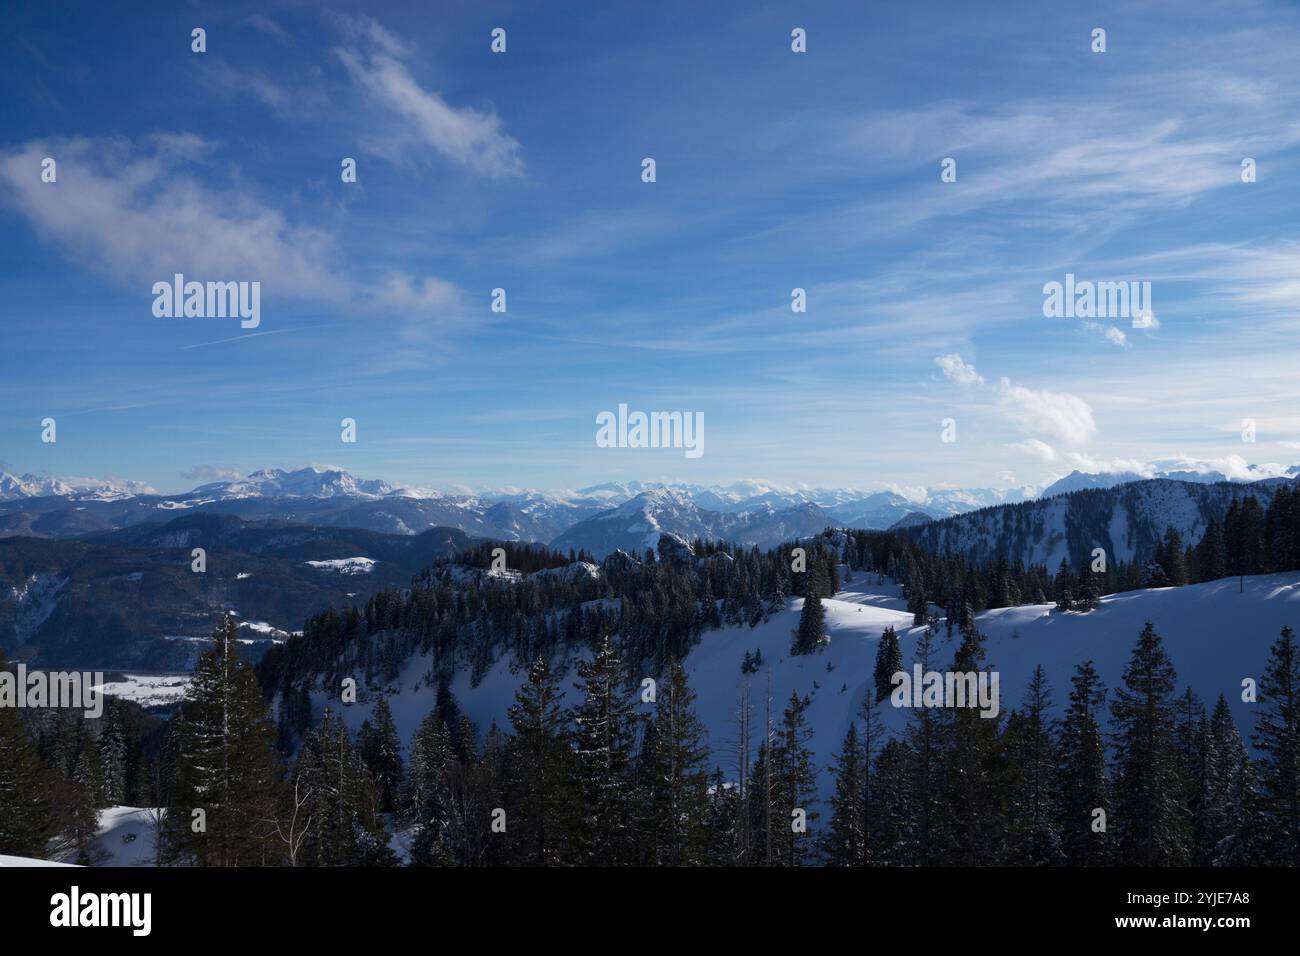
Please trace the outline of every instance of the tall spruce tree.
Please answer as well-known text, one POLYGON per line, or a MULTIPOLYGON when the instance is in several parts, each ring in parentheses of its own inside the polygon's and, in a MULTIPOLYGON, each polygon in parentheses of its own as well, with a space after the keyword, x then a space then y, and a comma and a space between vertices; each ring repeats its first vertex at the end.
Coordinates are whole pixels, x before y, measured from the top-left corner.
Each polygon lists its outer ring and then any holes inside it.
POLYGON ((347 866, 392 865, 396 860, 388 846, 387 834, 379 809, 379 800, 374 780, 352 743, 345 723, 326 708, 319 727, 304 742, 295 766, 295 781, 307 796, 305 809, 310 821, 302 852, 304 860, 316 866, 347 866))
POLYGON ((1224 695, 1220 695, 1209 721, 1209 739, 1207 749, 1211 759, 1206 761, 1206 776, 1202 800, 1203 809, 1198 838, 1208 854, 1201 862, 1219 866, 1240 866, 1259 863, 1260 850, 1267 844, 1263 838, 1262 802, 1257 783, 1257 774, 1224 695))
MULTIPOLYGON (((1001 825, 1005 815, 1002 803, 1004 795, 998 785, 1002 761, 998 716, 985 717, 976 699, 959 700, 945 700, 943 765, 945 770, 941 827, 944 835, 945 858, 955 864, 968 866, 1001 862, 1003 851, 1001 825)), ((973 615, 967 621, 951 667, 954 674, 972 684, 985 666, 984 636, 977 629, 973 615)))
POLYGON ((1176 672, 1152 623, 1146 623, 1123 675, 1124 687, 1117 689, 1112 706, 1118 753, 1115 789, 1116 825, 1119 847, 1126 864, 1144 866, 1186 865, 1190 859, 1190 821, 1184 801, 1186 786, 1179 768, 1178 754, 1172 732, 1174 713, 1172 697, 1176 682, 1176 672))
POLYGON ((873 677, 875 690, 875 700, 878 702, 888 697, 893 687, 892 682, 893 675, 903 670, 903 663, 901 649, 897 635, 893 625, 885 628, 878 643, 873 677))
POLYGON ((1195 564, 1196 580, 1201 581, 1217 580, 1227 576, 1228 566, 1222 523, 1215 519, 1211 519, 1195 551, 1195 564))
MULTIPOLYGON (((940 853, 942 846, 941 820, 944 774, 944 737, 942 723, 932 706, 911 707, 909 721, 905 731, 905 740, 911 752, 912 764, 908 779, 912 785, 910 803, 916 847, 913 862, 922 865, 936 865, 941 862, 940 853)), ((922 673, 930 673, 935 629, 927 628, 917 642, 915 663, 920 664, 922 673)))
POLYGON ((863 698, 858 714, 862 722, 861 743, 861 786, 859 797, 862 807, 863 829, 862 857, 858 864, 865 866, 874 863, 874 846, 872 842, 877 780, 875 769, 875 760, 887 735, 878 711, 878 703, 868 691, 863 698))
POLYGON ((1110 835, 1112 800, 1106 766, 1106 752, 1100 724, 1106 702, 1106 690, 1092 662, 1087 660, 1077 666, 1072 679, 1068 707, 1061 727, 1058 745, 1060 768, 1060 812, 1059 833, 1067 864, 1073 866, 1104 866, 1111 862, 1113 855, 1113 841, 1110 835))
POLYGON ((704 864, 708 859, 709 789, 707 765, 709 754, 706 729, 694 710, 695 692, 690 688, 685 670, 679 662, 671 659, 667 668, 667 680, 657 694, 654 713, 646 729, 646 744, 640 769, 642 805, 638 827, 640 833, 637 841, 644 850, 643 859, 650 864, 676 866, 704 864))
POLYGON ((916 797, 921 791, 913 779, 917 770, 916 756, 908 745, 898 740, 887 740, 873 762, 873 783, 867 813, 867 843, 871 849, 871 864, 887 866, 910 866, 920 864, 923 854, 918 836, 919 815, 916 811, 916 797))
POLYGON ((374 780, 381 812, 389 813, 394 811, 402 783, 403 771, 400 742, 390 706, 385 694, 379 694, 371 717, 364 721, 358 733, 357 748, 361 757, 374 780))
POLYGON ((412 738, 407 783, 403 803, 406 813, 416 826, 411 861, 418 865, 445 865, 451 862, 451 813, 447 791, 451 763, 455 759, 442 718, 436 706, 422 721, 412 738))
POLYGON ((825 610, 816 588, 810 587, 804 601, 790 653, 795 656, 810 654, 821 648, 827 640, 825 624, 825 610))
POLYGON ((591 661, 579 663, 577 689, 581 696, 573 716, 574 726, 573 743, 575 771, 582 817, 577 835, 578 861, 587 864, 610 865, 630 863, 635 850, 633 782, 631 770, 635 731, 633 710, 624 690, 624 667, 607 635, 591 661))
POLYGON ((505 782, 506 829, 512 862, 534 866, 559 865, 568 861, 575 820, 572 775, 574 759, 567 731, 568 718, 563 706, 558 681, 544 658, 539 657, 531 667, 526 682, 516 691, 516 701, 508 710, 514 733, 507 747, 505 782))
POLYGON ((1074 591, 1075 584, 1073 572, 1067 559, 1063 556, 1053 584, 1053 592, 1057 611, 1068 612, 1073 608, 1075 596, 1074 591))
MULTIPOLYGON (((34 742, 15 707, 0 705, 0 854, 39 858, 44 856, 47 844, 53 833, 53 812, 48 795, 50 783, 48 771, 39 756, 34 742)), ((0 651, 0 672, 6 670, 4 656, 0 651)))
POLYGON ((1052 695, 1043 666, 1037 665, 1032 675, 1016 732, 1007 731, 1009 758, 1014 767, 1014 784, 1009 803, 1014 809, 1015 820, 1011 824, 1020 837, 1019 846, 1009 848, 1012 858, 1030 865, 1054 865, 1063 861, 1064 855, 1060 831, 1059 780, 1059 756, 1056 745, 1054 723, 1050 715, 1052 695))
POLYGON ((776 862, 780 865, 799 866, 808 861, 813 845, 810 826, 820 815, 811 809, 816 793, 816 773, 810 748, 812 732, 806 725, 805 704, 797 693, 793 693, 785 710, 772 747, 773 798, 771 839, 776 862), (796 829, 796 811, 802 811, 803 819, 808 826, 804 829, 796 829))
POLYGON ((822 858, 826 865, 838 867, 863 865, 866 854, 866 809, 863 798, 864 788, 863 754, 861 750, 855 723, 850 723, 839 752, 833 757, 831 772, 836 784, 830 804, 830 822, 820 842, 822 858))
POLYGON ((1271 845, 1269 862, 1280 865, 1300 866, 1300 656, 1291 627, 1284 627, 1272 648, 1259 687, 1259 699, 1253 741, 1260 755, 1258 765, 1262 807, 1266 816, 1271 845))
POLYGON ((98 780, 100 789, 99 805, 107 807, 124 804, 126 794, 127 768, 129 746, 126 710, 127 704, 116 698, 108 698, 100 733, 96 745, 96 753, 99 766, 98 780))
POLYGON ((1202 836, 1206 823, 1206 815, 1213 811, 1206 805, 1207 789, 1216 759, 1208 721, 1202 701, 1189 685, 1174 701, 1174 717, 1173 736, 1179 772, 1183 785, 1183 802, 1189 822, 1188 839, 1190 862, 1199 865, 1207 865, 1210 854, 1209 841, 1202 836))
POLYGON ((236 619, 226 614, 213 633, 213 647, 201 653, 181 707, 174 720, 175 767, 164 834, 168 858, 209 866, 264 865, 275 861, 278 852, 272 841, 282 776, 274 750, 275 731, 252 668, 240 661, 236 619))

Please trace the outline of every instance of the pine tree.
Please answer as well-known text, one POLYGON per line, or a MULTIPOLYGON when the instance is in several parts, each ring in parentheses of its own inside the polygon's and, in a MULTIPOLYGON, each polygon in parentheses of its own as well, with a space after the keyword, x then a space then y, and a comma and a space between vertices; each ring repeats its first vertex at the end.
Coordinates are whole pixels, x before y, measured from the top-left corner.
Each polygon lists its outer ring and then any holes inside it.
POLYGON ((419 865, 448 865, 451 861, 451 810, 447 803, 447 782, 454 757, 445 726, 436 707, 422 721, 412 738, 408 778, 403 801, 407 816, 414 821, 416 831, 412 848, 412 863, 419 865))
POLYGON ((909 578, 907 588, 908 603, 907 608, 913 615, 913 623, 917 626, 923 625, 927 619, 929 611, 927 598, 922 579, 917 568, 913 565, 909 578))
POLYGON ((834 756, 831 771, 835 781, 835 787, 830 806, 831 816, 828 827, 821 841, 822 857, 827 866, 861 866, 866 856, 866 822, 863 795, 865 787, 862 763, 863 759, 855 724, 850 723, 839 752, 834 756))
MULTIPOLYGON (((1001 805, 1003 795, 996 784, 1002 761, 997 717, 985 717, 973 701, 966 701, 966 706, 957 706, 955 701, 947 701, 943 762, 945 770, 942 828, 947 859, 959 865, 973 865, 998 862, 1002 850, 1000 828, 1005 812, 1001 805)), ((984 636, 978 631, 972 614, 963 630, 963 636, 950 669, 956 675, 977 675, 985 666, 984 636)))
POLYGON ((1016 785, 1010 802, 1016 809, 1022 844, 1012 852, 1016 858, 1030 865, 1054 865, 1063 861, 1064 855, 1059 827, 1060 816, 1058 771, 1059 761, 1050 714, 1052 695, 1043 667, 1038 664, 1033 672, 1020 717, 1018 730, 1010 743, 1011 759, 1015 767, 1016 785))
POLYGON ((1054 583, 1054 595, 1057 611, 1067 612, 1072 609, 1074 601, 1074 577, 1067 559, 1063 557, 1060 564, 1054 583))
POLYGON ((49 761, 50 801, 54 815, 52 829, 55 835, 47 856, 57 859, 70 859, 81 865, 95 865, 104 861, 93 859, 94 842, 98 832, 97 800, 99 773, 93 742, 84 717, 80 711, 58 710, 53 715, 54 731, 49 761))
POLYGON ((810 654, 819 649, 826 643, 825 612, 821 599, 815 588, 810 588, 803 605, 791 652, 794 656, 810 654))
POLYGON ((870 861, 875 865, 894 866, 917 865, 923 856, 918 838, 918 818, 915 801, 919 788, 915 782, 916 762, 914 752, 900 740, 889 740, 883 746, 873 762, 872 773, 874 780, 866 814, 868 823, 866 842, 871 849, 870 861))
MULTIPOLYGON (((47 844, 53 833, 53 811, 48 798, 49 775, 16 708, 0 705, 0 854, 40 858, 44 856, 47 844)), ((5 670, 5 658, 0 652, 0 673, 5 670)))
POLYGON ((889 626, 883 632, 878 643, 874 673, 875 699, 878 702, 889 696, 893 687, 892 681, 893 675, 903 670, 903 665, 901 649, 897 635, 893 626, 889 626))
POLYGON ((1260 754, 1258 766, 1263 810, 1266 814, 1271 841, 1270 862, 1281 865, 1300 866, 1300 659, 1294 635, 1290 627, 1285 627, 1272 647, 1259 688, 1259 700, 1253 741, 1260 754))
POLYGON ((1212 852, 1212 842, 1202 836, 1207 824, 1207 814, 1214 812, 1207 805, 1207 792, 1216 761, 1209 724, 1202 701, 1190 686, 1174 701, 1174 721, 1173 736, 1179 772, 1184 786, 1182 797, 1189 821, 1189 849, 1191 862, 1198 865, 1207 865, 1212 852))
POLYGON ((1210 581, 1227 577, 1228 568, 1223 529, 1222 525, 1215 519, 1211 519, 1201 540, 1196 549, 1196 577, 1198 581, 1210 581))
POLYGON ((364 722, 358 734, 357 748, 362 759, 374 780, 381 812, 391 813, 395 808, 403 777, 403 770, 400 743, 390 707, 386 695, 380 694, 371 717, 364 722))
POLYGON ((576 776, 582 817, 577 846, 579 863, 614 865, 630 862, 634 850, 632 782, 630 770, 635 732, 633 710, 622 689, 624 674, 622 664, 607 636, 591 661, 578 664, 580 701, 574 712, 573 744, 576 776))
POLYGON ((811 810, 816 790, 816 773, 809 744, 813 732, 806 726, 805 703, 793 692, 771 749, 772 769, 772 791, 771 838, 775 861, 778 865, 799 866, 807 860, 812 844, 810 832, 797 832, 794 826, 795 810, 801 810, 808 825, 817 820, 819 815, 811 810))
POLYGON ((1073 866, 1102 866, 1109 864, 1112 854, 1112 842, 1109 832, 1111 805, 1110 785, 1106 772, 1106 757, 1100 722, 1105 705, 1106 691, 1092 662, 1086 661, 1077 666, 1071 681, 1072 689, 1059 737, 1060 783, 1060 817, 1059 830, 1067 864, 1073 866))
POLYGON ((1261 837, 1264 826, 1261 811, 1262 802, 1256 780, 1256 772, 1224 696, 1220 695, 1209 721, 1209 740, 1207 749, 1212 759, 1206 761, 1206 778, 1202 799, 1203 809, 1198 839, 1208 854, 1201 862, 1219 866, 1240 866, 1258 862, 1257 853, 1266 843, 1261 837))
MULTIPOLYGON (((910 720, 905 731, 905 739, 912 758, 909 779, 912 785, 909 801, 915 845, 912 861, 919 865, 936 865, 940 862, 941 836, 941 805, 943 786, 943 729, 933 708, 923 706, 910 709, 910 720)), ((921 664, 922 674, 930 671, 934 629, 927 628, 918 641, 915 662, 921 664)))
POLYGON ((887 734, 878 711, 878 704, 869 693, 863 697, 858 714, 862 722, 862 731, 860 735, 862 754, 861 764, 862 786, 860 794, 863 810, 863 855, 859 865, 871 865, 874 861, 874 847, 871 841, 876 781, 875 759, 887 734))
POLYGON ((1179 769, 1177 750, 1172 736, 1173 710, 1171 698, 1177 677, 1160 638, 1149 621, 1145 626, 1123 675, 1124 687, 1117 690, 1112 708, 1119 754, 1115 794, 1117 839, 1126 864, 1143 866, 1186 865, 1189 860, 1189 820, 1183 797, 1187 789, 1179 769))
POLYGON ((252 668, 239 661, 237 623, 227 614, 214 631, 214 647, 201 653, 183 703, 174 721, 175 766, 164 835, 169 857, 208 866, 260 865, 271 862, 273 825, 278 808, 281 773, 274 754, 274 729, 252 668))
POLYGON ((1076 599, 1073 605, 1073 609, 1084 612, 1096 610, 1100 603, 1102 576, 1093 572, 1086 564, 1081 570, 1076 585, 1076 599))
POLYGON ((704 864, 708 857, 709 789, 707 766, 709 754, 706 729, 692 708, 697 695, 690 688, 684 668, 675 660, 669 662, 666 681, 657 696, 654 715, 647 727, 645 752, 640 769, 644 805, 639 823, 640 836, 638 842, 645 850, 646 862, 655 865, 683 866, 704 864))
POLYGON ((527 680, 516 692, 516 700, 508 712, 515 733, 507 747, 505 792, 506 827, 513 861, 532 866, 559 865, 567 860, 574 821, 571 770, 574 760, 566 732, 567 716, 562 707, 558 682, 544 658, 539 657, 530 669, 527 680))
POLYGON ((100 734, 96 744, 96 754, 98 763, 99 801, 100 806, 117 806, 125 803, 128 749, 126 718, 126 704, 115 698, 108 698, 100 734))
POLYGON ((1173 586, 1182 586, 1188 583, 1188 572, 1184 547, 1181 536, 1177 529, 1172 526, 1168 526, 1159 553, 1158 561, 1164 570, 1169 582, 1173 586))
POLYGON ((380 815, 376 786, 366 766, 353 746, 345 724, 326 707, 319 728, 304 741, 295 766, 294 781, 307 796, 305 807, 310 823, 302 851, 304 860, 316 866, 346 866, 391 865, 396 861, 388 847, 387 833, 380 815))

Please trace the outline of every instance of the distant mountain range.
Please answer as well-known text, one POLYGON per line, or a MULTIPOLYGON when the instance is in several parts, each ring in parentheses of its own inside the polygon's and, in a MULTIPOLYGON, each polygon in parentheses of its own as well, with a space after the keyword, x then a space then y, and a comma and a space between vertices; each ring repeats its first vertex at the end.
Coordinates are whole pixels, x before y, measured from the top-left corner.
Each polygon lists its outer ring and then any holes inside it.
POLYGON ((1239 483, 1157 478, 1110 484, 1109 477, 1074 473, 1032 499, 1017 491, 944 491, 909 497, 892 492, 783 488, 752 481, 721 488, 651 483, 608 484, 561 493, 508 490, 490 495, 403 492, 382 481, 359 481, 340 469, 309 468, 293 472, 263 471, 239 480, 206 484, 182 496, 132 492, 130 484, 14 479, 3 486, 50 492, 0 501, 0 644, 12 655, 52 666, 183 669, 224 609, 240 614, 251 642, 281 638, 324 607, 359 604, 380 587, 405 586, 420 569, 484 539, 540 542, 562 551, 587 552, 599 560, 619 550, 635 556, 658 549, 660 536, 720 540, 763 548, 818 534, 828 527, 893 528, 935 552, 956 551, 981 561, 998 555, 1054 568, 1065 555, 1076 565, 1101 546, 1113 561, 1149 558, 1167 526, 1174 526, 1189 545, 1199 539, 1209 519, 1222 517, 1233 498, 1248 494, 1267 500, 1286 477, 1239 483), (190 571, 191 551, 200 546, 209 556, 205 574, 190 571))
POLYGON ((60 478, 42 475, 26 474, 19 477, 0 470, 0 501, 56 496, 107 500, 138 495, 156 494, 153 488, 142 482, 106 479, 60 478))
POLYGON ((60 479, 4 475, 0 504, 0 538, 22 536, 62 539, 115 530, 189 513, 219 513, 251 520, 283 520, 315 526, 347 527, 408 536, 432 527, 454 527, 474 537, 547 543, 560 548, 585 549, 600 557, 617 548, 634 551, 647 541, 652 548, 659 527, 686 537, 725 538, 741 544, 766 546, 836 525, 860 528, 885 528, 910 515, 912 521, 939 518, 998 503, 1024 500, 1030 489, 933 490, 909 497, 895 492, 846 489, 797 489, 756 480, 723 486, 652 482, 605 483, 573 491, 502 490, 477 494, 399 487, 381 480, 361 480, 338 468, 312 466, 291 471, 268 468, 237 479, 207 483, 179 495, 160 495, 145 486, 108 482, 72 484, 60 479))
MULTIPOLYGON (((561 549, 584 549, 598 557, 620 549, 631 552, 654 546, 659 531, 670 531, 685 538, 711 538, 764 547, 817 532, 830 525, 868 529, 913 527, 991 507, 1037 501, 1085 488, 1104 489, 1147 478, 1136 473, 1088 474, 1076 471, 1040 490, 1029 488, 922 489, 908 493, 828 488, 795 488, 753 479, 715 487, 676 482, 603 483, 574 491, 502 490, 474 493, 400 487, 381 480, 358 479, 341 468, 315 465, 295 470, 265 469, 241 478, 206 483, 182 494, 161 495, 142 483, 0 474, 0 538, 19 536, 62 539, 117 530, 188 514, 225 514, 251 521, 285 521, 317 527, 354 528, 395 535, 415 535, 430 528, 455 528, 472 537, 545 543, 561 549)), ((1222 473, 1181 470, 1159 473, 1173 480, 1205 484, 1225 481, 1222 473)))

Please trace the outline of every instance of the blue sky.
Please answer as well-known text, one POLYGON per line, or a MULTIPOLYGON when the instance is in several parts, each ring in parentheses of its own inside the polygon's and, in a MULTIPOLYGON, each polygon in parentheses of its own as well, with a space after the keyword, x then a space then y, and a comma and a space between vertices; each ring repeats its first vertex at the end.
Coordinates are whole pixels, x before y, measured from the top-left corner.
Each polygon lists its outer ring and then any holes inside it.
POLYGON ((1217 464, 1300 462, 1300 234, 1300 6, 1287 3, 1130 3, 1107 5, 972 3, 849 4, 279 3, 226 3, 124 7, 47 3, 12 6, 0 52, 6 118, 0 136, 0 460, 9 471, 136 478, 169 492, 221 474, 322 461, 405 484, 570 487, 611 479, 674 478, 711 483, 752 477, 822 486, 1006 485, 1180 458, 1217 464), (1096 281, 1151 281, 1157 328, 1043 317, 1043 285, 1069 274, 1096 281), (261 282, 261 326, 250 331, 228 318, 155 318, 151 286, 178 271, 192 279, 261 282), (703 412, 706 451, 597 448, 595 416, 618 407, 703 412), (342 158, 357 159, 358 183, 340 182, 342 158), (791 288, 807 289, 808 312, 791 313, 791 288), (340 442, 341 418, 357 420, 358 442, 340 442), (207 30, 207 53, 191 53, 191 28, 207 30), (40 161, 56 158, 58 182, 41 183, 40 161), (490 53, 492 28, 506 29, 507 53, 490 53), (942 158, 957 159, 957 182, 940 182, 942 158), (808 53, 790 51, 792 28, 806 29, 808 53), (59 422, 56 444, 40 442, 45 416, 59 422), (1242 158, 1257 160, 1258 182, 1241 182, 1242 158), (940 442, 942 419, 957 420, 957 442, 940 442), (1106 53, 1089 51, 1093 28, 1106 29, 1106 53), (488 308, 495 287, 507 290, 506 314, 488 308), (657 182, 641 182, 642 158, 656 160, 657 182), (1242 443, 1244 418, 1256 421, 1257 442, 1242 443))

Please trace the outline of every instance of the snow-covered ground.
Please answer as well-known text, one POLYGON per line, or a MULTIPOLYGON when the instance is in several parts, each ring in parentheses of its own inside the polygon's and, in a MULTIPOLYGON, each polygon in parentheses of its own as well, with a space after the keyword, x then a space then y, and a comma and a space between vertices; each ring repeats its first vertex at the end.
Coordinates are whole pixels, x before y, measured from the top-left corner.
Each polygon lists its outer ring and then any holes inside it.
POLYGON ((97 685, 95 689, 110 696, 132 701, 143 707, 172 706, 179 702, 191 680, 189 674, 170 674, 152 675, 124 674, 121 681, 110 681, 97 685))
MULTIPOLYGON (((1033 667, 1042 664, 1054 689, 1056 711, 1064 709, 1074 666, 1091 658, 1109 689, 1117 685, 1144 623, 1150 619, 1164 640, 1178 673, 1180 690, 1189 683, 1209 706, 1224 692, 1244 736, 1254 728, 1253 705, 1241 701, 1242 679, 1260 679, 1269 648, 1285 623, 1300 628, 1300 573, 1247 577, 1239 595, 1237 579, 1108 596, 1093 613, 1056 613, 1051 604, 994 610, 979 615, 979 627, 987 637, 987 666, 999 673, 1003 715, 1020 704, 1033 667)), ((861 573, 834 598, 824 601, 830 644, 818 654, 791 658, 789 650, 802 602, 794 598, 785 610, 757 628, 730 627, 705 634, 685 663, 698 698, 696 708, 709 730, 714 763, 730 773, 735 765, 736 707, 742 682, 748 679, 755 728, 761 726, 770 674, 775 721, 794 692, 809 697, 807 720, 814 733, 812 745, 819 767, 825 768, 872 686, 878 637, 890 624, 898 630, 908 670, 921 629, 913 627, 897 584, 875 585, 876 576, 861 573), (764 665, 755 675, 741 675, 743 655, 761 649, 764 665)), ((492 721, 508 727, 506 711, 527 671, 512 661, 500 659, 474 688, 466 670, 459 673, 451 686, 461 707, 484 731, 492 721)), ((434 690, 423 683, 431 662, 422 656, 407 662, 389 699, 404 744, 433 705, 434 690)), ((945 670, 952 660, 958 636, 947 637, 941 628, 930 666, 945 670)), ((355 732, 374 704, 335 705, 355 732)), ((909 715, 885 702, 879 708, 886 727, 898 733, 909 715)), ((823 797, 830 792, 830 774, 820 774, 823 797)), ((562 681, 568 690, 576 678, 571 670, 562 681)), ((316 695, 316 707, 324 706, 324 694, 316 695)))
POLYGON ((310 560, 304 563, 314 568, 331 571, 341 574, 348 575, 367 574, 372 572, 376 561, 367 557, 358 556, 349 558, 322 560, 310 560))
POLYGON ((98 834, 94 844, 97 865, 124 867, 154 866, 155 856, 155 811, 145 808, 118 806, 100 811, 98 834))
POLYGON ((69 864, 23 857, 4 855, 0 855, 0 869, 7 868, 30 867, 58 867, 69 866, 69 864))

